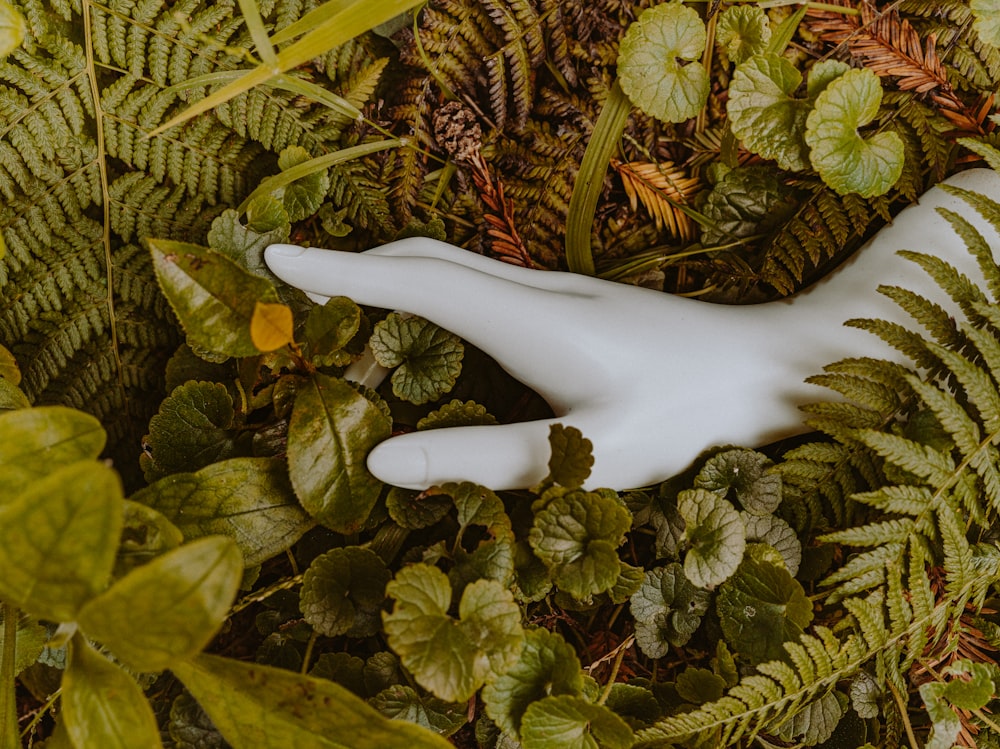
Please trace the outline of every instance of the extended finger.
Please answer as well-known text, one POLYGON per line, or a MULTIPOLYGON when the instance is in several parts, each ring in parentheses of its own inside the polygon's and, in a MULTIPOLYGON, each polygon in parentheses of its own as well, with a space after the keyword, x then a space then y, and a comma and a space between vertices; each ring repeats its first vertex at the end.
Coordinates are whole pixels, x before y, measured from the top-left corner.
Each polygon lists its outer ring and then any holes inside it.
POLYGON ((264 253, 269 267, 279 278, 305 291, 328 296, 345 295, 362 304, 408 311, 422 316, 455 333, 495 357, 515 377, 533 387, 559 412, 606 384, 601 376, 607 366, 607 331, 593 325, 578 325, 582 314, 591 312, 590 300, 544 290, 440 257, 357 254, 285 245, 271 245, 264 253), (566 372, 586 372, 588 377, 565 377, 566 372))
POLYGON ((470 481, 498 491, 531 487, 544 479, 548 472, 549 444, 549 427, 560 420, 554 419, 503 425, 457 427, 431 430, 394 437, 378 445, 368 456, 368 468, 379 479, 392 485, 418 490, 453 481, 470 481))

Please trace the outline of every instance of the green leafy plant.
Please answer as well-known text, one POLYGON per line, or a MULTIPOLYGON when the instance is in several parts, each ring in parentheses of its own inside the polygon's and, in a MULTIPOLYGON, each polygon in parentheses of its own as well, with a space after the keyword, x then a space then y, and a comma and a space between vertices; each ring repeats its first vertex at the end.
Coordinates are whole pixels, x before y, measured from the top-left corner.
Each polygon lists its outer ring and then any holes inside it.
MULTIPOLYGON (((808 409, 819 436, 790 448, 716 448, 675 480, 626 494, 584 487, 594 458, 585 434, 553 427, 549 477, 529 492, 499 493, 465 482, 416 491, 381 486, 364 467, 368 450, 394 432, 545 417, 545 407, 474 348, 426 321, 336 298, 316 305, 268 274, 262 250, 275 241, 355 249, 423 233, 523 265, 570 269, 721 301, 752 302, 797 290, 961 162, 999 163, 990 96, 1000 80, 995 6, 987 2, 653 3, 618 0, 458 0, 304 3, 36 3, 0 7, 0 35, 12 48, 0 66, 0 188, 5 196, 0 282, 0 501, 1 744, 60 746, 310 746, 415 747, 994 746, 999 558, 995 546, 999 278, 984 239, 953 215, 946 215, 982 265, 988 288, 978 290, 931 256, 908 253, 963 310, 955 321, 931 299, 889 292, 916 320, 910 331, 873 321, 859 323, 910 354, 917 370, 873 360, 838 361, 814 379, 841 400, 808 409), (391 375, 367 389, 343 378, 367 345, 391 375)), ((961 195, 997 224, 1000 206, 988 196, 961 195)))

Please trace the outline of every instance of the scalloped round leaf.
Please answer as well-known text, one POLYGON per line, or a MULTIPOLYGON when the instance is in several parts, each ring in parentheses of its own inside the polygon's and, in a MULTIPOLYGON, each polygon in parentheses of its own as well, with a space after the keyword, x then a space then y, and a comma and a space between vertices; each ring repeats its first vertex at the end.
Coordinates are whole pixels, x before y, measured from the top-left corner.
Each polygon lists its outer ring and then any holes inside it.
POLYGON ((810 149, 810 161, 825 183, 840 194, 856 193, 865 198, 885 194, 901 176, 904 160, 904 147, 899 135, 891 132, 879 132, 866 139, 857 130, 875 119, 883 95, 878 75, 867 69, 852 69, 831 82, 816 98, 815 104, 806 121, 805 140, 810 149))
POLYGON ((619 46, 618 71, 621 87, 632 102, 646 113, 658 119, 669 122, 682 122, 696 115, 706 103, 710 86, 709 77, 700 60, 707 38, 705 25, 696 11, 679 3, 665 3, 645 10, 628 28, 619 46))
POLYGON ((380 557, 371 550, 359 547, 335 548, 315 558, 304 575, 300 596, 300 608, 305 619, 319 634, 332 637, 344 634, 350 637, 365 637, 375 634, 380 629, 380 613, 385 600, 385 588, 391 578, 391 574, 380 557))
POLYGON ((663 716, 663 709, 651 690, 645 687, 620 682, 616 682, 611 687, 605 705, 622 718, 634 729, 644 728, 651 725, 663 716))
POLYGON ((821 93, 832 82, 851 69, 849 64, 838 60, 828 59, 818 61, 810 68, 807 79, 807 95, 813 99, 821 93))
POLYGON ((387 717, 413 723, 433 731, 445 737, 450 736, 460 729, 468 720, 467 714, 468 710, 467 705, 450 703, 428 695, 422 696, 411 687, 403 685, 393 685, 376 695, 370 702, 371 706, 387 717))
POLYGON ((250 335, 254 345, 262 352, 270 352, 278 349, 293 341, 294 337, 293 325, 294 325, 292 310, 286 305, 282 303, 271 303, 258 301, 254 307, 250 323, 250 335))
POLYGON ((783 642, 792 640, 796 641, 813 618, 812 605, 799 582, 792 577, 773 548, 764 545, 753 544, 747 548, 747 552, 734 575, 720 586, 716 603, 723 635, 731 648, 744 660, 752 664, 784 658, 783 642))
POLYGON ((644 578, 644 572, 643 568, 630 565, 621 561, 619 577, 615 584, 608 592, 608 596, 612 603, 616 604, 621 604, 627 601, 639 590, 644 578))
POLYGON ((152 508, 130 499, 125 501, 124 524, 112 578, 117 579, 162 554, 181 545, 185 539, 182 532, 163 514, 152 508))
POLYGON ((709 459, 694 480, 695 487, 709 490, 724 498, 732 492, 748 513, 755 515, 768 515, 776 510, 782 500, 782 480, 780 474, 768 469, 774 464, 767 456, 753 450, 739 448, 718 453, 709 459))
POLYGON ((504 535, 511 530, 511 522, 502 501, 496 493, 486 487, 470 482, 452 482, 440 486, 438 491, 451 497, 457 512, 457 518, 460 528, 458 538, 471 525, 484 526, 492 536, 504 535))
POLYGON ((733 6, 725 9, 718 18, 715 37, 716 42, 730 60, 738 65, 755 55, 763 53, 771 36, 770 26, 766 13, 762 8, 754 6, 733 6))
POLYGON ((769 231, 788 218, 798 205, 791 190, 781 183, 774 169, 769 165, 749 165, 728 170, 705 197, 702 212, 711 222, 703 229, 702 242, 710 244, 723 244, 769 231))
POLYGON ((377 362, 383 366, 396 369, 391 378, 393 391, 396 396, 417 405, 436 400, 452 388, 461 372, 464 346, 458 337, 423 318, 415 316, 405 317, 394 311, 376 325, 369 344, 377 362))
POLYGON ((234 458, 212 464, 194 473, 173 474, 137 492, 132 498, 158 511, 175 524, 187 540, 213 535, 227 535, 236 542, 247 566, 257 565, 286 550, 313 526, 313 522, 297 502, 283 460, 279 458, 234 458))
POLYGON ((636 641, 643 653, 651 658, 661 658, 667 654, 670 645, 677 647, 685 645, 700 625, 703 615, 707 612, 710 600, 710 591, 694 586, 685 576, 682 566, 678 563, 672 563, 665 566, 646 571, 642 583, 630 600, 630 609, 635 621, 635 633, 636 641))
POLYGON ((520 737, 523 749, 626 749, 632 746, 634 739, 633 732, 626 722, 605 706, 592 703, 578 696, 561 695, 548 697, 534 702, 528 707, 523 716, 520 737))
POLYGON ((390 645, 420 685, 442 699, 454 702, 468 700, 488 678, 503 672, 518 660, 524 637, 520 621, 520 609, 507 589, 494 580, 479 580, 465 587, 459 605, 459 620, 455 620, 447 614, 451 598, 451 585, 446 575, 435 567, 421 563, 404 567, 386 587, 386 594, 395 599, 393 610, 383 613, 384 629, 390 645))
MULTIPOLYGON (((0 4, 0 58, 5 57, 21 45, 27 32, 27 28, 24 18, 12 4, 4 0, 0 4)), ((0 259, 4 253, 4 247, 0 242, 0 259)))
POLYGON ((982 42, 994 47, 1000 47, 1000 0, 971 0, 969 8, 974 18, 973 26, 982 42))
POLYGON ((173 390, 161 403, 157 414, 150 419, 149 432, 143 439, 143 453, 139 458, 146 481, 151 483, 171 474, 194 471, 232 456, 236 450, 233 426, 235 414, 233 399, 225 385, 214 382, 189 381, 173 390))
POLYGON ((6 380, 15 386, 19 385, 21 381, 21 375, 20 370, 12 353, 4 346, 0 345, 0 379, 6 380))
POLYGON ((317 373, 300 387, 295 398, 288 434, 288 461, 290 477, 298 499, 309 514, 322 524, 340 533, 354 533, 362 528, 378 498, 382 485, 366 468, 366 457, 374 446, 391 435, 391 421, 381 409, 344 381, 317 373))
POLYGON ((993 664, 980 663, 967 659, 954 661, 946 670, 943 676, 950 677, 941 693, 951 704, 962 710, 974 711, 983 708, 996 694, 997 686, 994 676, 996 668, 993 664))
POLYGON ((751 542, 763 542, 776 549, 780 554, 791 575, 796 577, 802 558, 802 549, 801 544, 795 532, 787 522, 780 518, 772 515, 759 516, 742 513, 742 517, 746 531, 746 541, 751 542))
POLYGON ((837 691, 829 692, 810 702, 780 725, 777 733, 787 741, 799 743, 806 746, 814 746, 825 743, 832 736, 844 713, 848 699, 837 691))
POLYGON ((684 571, 686 576, 695 586, 703 588, 714 588, 727 579, 735 572, 743 556, 746 545, 744 525, 739 513, 730 502, 705 489, 693 489, 681 492, 678 496, 677 510, 685 522, 685 536, 688 542, 688 549, 684 559, 684 571))
POLYGON ((482 696, 487 715, 508 735, 517 737, 524 712, 532 703, 550 695, 581 695, 583 688, 581 665, 574 649, 557 633, 538 628, 527 632, 519 659, 507 670, 483 689, 482 696))
POLYGON ((0 508, 0 599, 39 619, 61 622, 74 620, 81 607, 104 589, 111 576, 123 524, 123 492, 119 476, 107 465, 90 459, 55 468, 47 477, 35 481, 0 508))
POLYGON ((236 747, 252 747, 256 749, 286 749, 290 747, 313 747, 335 749, 345 737, 350 737, 352 749, 453 749, 447 740, 419 726, 407 722, 387 719, 351 692, 333 682, 259 664, 203 654, 191 660, 175 663, 171 670, 194 696, 228 743, 236 747))
POLYGON ((687 702, 698 705, 722 699, 726 686, 724 678, 707 669, 688 666, 684 671, 677 675, 675 685, 679 696, 687 702))
POLYGON ((0 414, 0 506, 13 498, 35 480, 47 477, 56 469, 81 460, 96 459, 104 449, 107 435, 99 421, 91 415, 64 406, 40 406, 0 414))
POLYGON ((321 366, 343 366, 350 361, 350 354, 343 350, 357 333, 361 323, 361 311, 357 304, 347 297, 336 296, 330 298, 322 305, 315 305, 310 310, 303 329, 303 342, 312 361, 321 366))
POLYGON ((226 619, 243 577, 244 565, 242 557, 234 541, 225 536, 210 536, 187 543, 160 556, 115 582, 108 590, 91 600, 80 610, 77 621, 87 636, 103 643, 124 663, 138 672, 158 672, 198 653, 209 643, 226 619))
POLYGON ((134 678, 91 647, 83 637, 75 636, 69 645, 69 661, 62 682, 61 700, 62 708, 61 721, 74 747, 100 747, 104 749, 132 749, 136 747, 159 749, 162 745, 156 719, 149 702, 134 678))
POLYGON ((452 427, 486 425, 493 425, 498 423, 496 417, 489 413, 486 407, 471 400, 463 402, 457 398, 453 400, 419 420, 416 425, 418 431, 452 427))
POLYGON ((183 327, 192 348, 220 356, 245 357, 260 354, 251 337, 250 326, 255 306, 259 302, 279 302, 276 290, 271 282, 248 271, 223 254, 189 243, 152 238, 147 240, 153 260, 153 266, 161 288, 183 327))
POLYGON ((792 97, 802 81, 802 76, 794 65, 784 57, 774 54, 754 55, 736 67, 729 89, 727 112, 733 133, 747 149, 767 159, 774 159, 783 170, 799 171, 809 167, 808 151, 804 138, 806 119, 809 112, 809 102, 792 97))
MULTIPOLYGON (((319 210, 330 188, 330 179, 326 168, 321 168, 275 191, 281 198, 289 219, 293 223, 310 217, 319 210)), ((279 153, 278 168, 284 171, 309 161, 312 155, 302 146, 288 146, 279 153)))
POLYGON ((281 203, 267 195, 265 199, 255 198, 246 209, 247 225, 241 222, 239 213, 234 209, 228 209, 214 219, 206 239, 211 249, 225 255, 253 274, 274 279, 264 260, 264 251, 268 245, 287 242, 290 235, 290 223, 281 203))
POLYGON ((549 569, 556 584, 562 589, 579 600, 610 590, 616 583, 621 571, 621 564, 616 551, 631 526, 631 514, 617 499, 595 492, 574 491, 553 499, 536 514, 528 539, 535 553, 549 569))
POLYGON ((406 489, 399 487, 392 487, 386 498, 386 508, 393 521, 402 527, 412 530, 428 527, 440 521, 453 508, 449 497, 438 494, 406 489))
POLYGON ((367 690, 364 683, 364 660, 345 652, 327 652, 319 655, 308 672, 310 676, 327 679, 343 686, 355 694, 363 698, 367 696, 367 690))
POLYGON ((582 486, 590 474, 594 462, 592 441, 584 437, 578 428, 559 424, 550 425, 549 442, 551 454, 548 463, 550 481, 568 489, 576 489, 582 486))
POLYGON ((882 690, 875 678, 865 671, 859 671, 852 680, 849 693, 852 706, 860 718, 867 720, 877 718, 881 711, 879 706, 882 690))

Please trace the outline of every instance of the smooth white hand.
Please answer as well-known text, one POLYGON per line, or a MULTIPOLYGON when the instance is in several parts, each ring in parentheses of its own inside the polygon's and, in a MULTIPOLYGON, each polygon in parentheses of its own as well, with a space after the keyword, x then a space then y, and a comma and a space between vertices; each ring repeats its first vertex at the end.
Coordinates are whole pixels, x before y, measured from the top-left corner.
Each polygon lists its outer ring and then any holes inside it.
MULTIPOLYGON (((946 207, 969 219, 993 246, 1000 246, 996 232, 966 203, 934 187, 828 278, 787 300, 751 306, 715 305, 575 274, 516 268, 428 238, 406 239, 359 254, 274 244, 265 251, 266 262, 276 275, 319 301, 342 294, 362 304, 398 309, 422 316, 457 334, 493 356, 507 371, 547 399, 556 419, 506 425, 448 428, 399 436, 377 445, 367 460, 371 472, 387 483, 420 490, 447 481, 470 480, 498 490, 531 487, 547 474, 549 424, 558 422, 579 428, 594 444, 595 464, 587 486, 623 490, 659 482, 686 468, 705 448, 719 444, 761 445, 805 430, 798 406, 827 396, 802 380, 847 355, 893 358, 895 353, 871 335, 842 325, 847 319, 875 317, 912 325, 903 312, 875 289, 882 284, 901 286, 948 304, 932 281, 914 264, 895 255, 900 248, 939 255, 978 283, 983 277, 962 241, 935 208, 946 207)), ((1000 175, 979 168, 956 175, 948 183, 1000 198, 1000 175)))

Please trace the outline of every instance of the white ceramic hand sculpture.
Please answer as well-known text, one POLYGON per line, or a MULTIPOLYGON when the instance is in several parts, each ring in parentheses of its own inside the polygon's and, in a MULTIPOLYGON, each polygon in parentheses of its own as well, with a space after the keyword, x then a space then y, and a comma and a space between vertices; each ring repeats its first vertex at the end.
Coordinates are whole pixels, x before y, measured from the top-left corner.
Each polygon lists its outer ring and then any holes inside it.
MULTIPOLYGON (((498 490, 531 487, 547 474, 549 424, 559 422, 576 427, 593 442, 595 461, 587 487, 634 488, 661 481, 686 468, 707 447, 720 444, 761 445, 805 430, 798 406, 827 397, 827 392, 802 382, 826 365, 848 356, 895 357, 892 349, 868 333, 841 325, 848 319, 874 317, 913 325, 897 306, 875 290, 881 284, 902 286, 940 301, 943 295, 921 269, 895 254, 902 248, 941 256, 978 283, 983 277, 963 243, 935 209, 944 206, 968 218, 995 247, 998 234, 966 203, 934 187, 828 278, 787 300, 748 306, 716 305, 574 274, 513 267, 428 238, 405 239, 359 254, 275 244, 267 249, 265 259, 275 275, 319 301, 342 294, 360 303, 418 314, 459 335, 496 358, 507 371, 547 399, 556 419, 506 425, 447 428, 394 437, 374 448, 367 462, 372 473, 387 483, 417 489, 453 480, 470 480, 498 490)), ((979 168, 956 175, 948 183, 1000 198, 1000 175, 979 168)))

